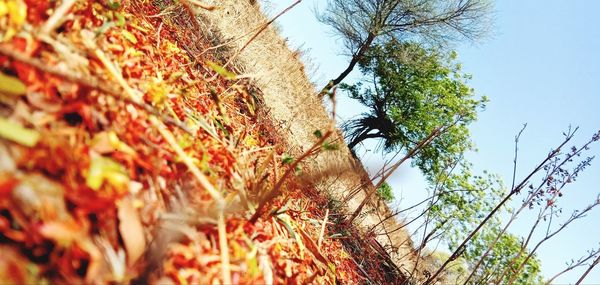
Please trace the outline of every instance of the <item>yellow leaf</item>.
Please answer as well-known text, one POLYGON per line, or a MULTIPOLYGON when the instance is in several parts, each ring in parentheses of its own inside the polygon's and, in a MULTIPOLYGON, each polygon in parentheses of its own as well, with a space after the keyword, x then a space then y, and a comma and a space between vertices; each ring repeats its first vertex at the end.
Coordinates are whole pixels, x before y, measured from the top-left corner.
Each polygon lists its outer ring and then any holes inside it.
POLYGON ((20 144, 28 147, 32 147, 36 145, 39 140, 40 135, 37 131, 30 129, 25 128, 19 124, 8 120, 4 118, 0 118, 0 137, 20 144))
POLYGON ((260 273, 258 264, 258 260, 256 256, 254 256, 252 257, 247 259, 246 262, 246 263, 248 267, 248 274, 252 277, 256 277, 260 273))
POLYGON ((181 52, 181 49, 175 44, 169 41, 163 41, 165 46, 166 47, 163 47, 166 52, 169 53, 176 54, 181 52))
POLYGON ((125 143, 120 140, 119 139, 116 134, 116 133, 112 131, 108 133, 108 137, 111 144, 114 148, 124 153, 131 155, 136 155, 136 152, 129 146, 125 143))
POLYGON ((166 85, 163 81, 159 80, 155 80, 147 84, 146 90, 147 88, 146 92, 150 95, 152 103, 156 105, 163 103, 167 98, 167 96, 169 92, 166 85))
POLYGON ((131 23, 128 25, 146 34, 147 33, 151 30, 150 29, 143 27, 140 26, 134 23, 131 23))
POLYGON ((20 29, 25 22, 27 13, 27 8, 25 4, 22 0, 7 0, 6 5, 7 11, 10 17, 9 26, 4 36, 4 40, 10 40, 20 29))
POLYGON ((109 158, 106 158, 98 155, 92 158, 86 179, 86 185, 90 188, 94 190, 99 190, 102 185, 105 181, 113 186, 121 188, 125 186, 129 182, 129 178, 126 174, 124 167, 115 161, 109 158))
POLYGON ((126 48, 125 56, 136 57, 141 57, 145 56, 144 52, 134 49, 136 48, 130 47, 131 48, 126 48))
POLYGON ((3 93, 13 95, 24 95, 26 92, 26 86, 17 78, 12 76, 4 75, 6 74, 0 72, 0 93, 3 93))
POLYGON ((257 146, 259 142, 253 137, 251 136, 246 136, 244 139, 244 144, 249 147, 253 147, 257 146))
POLYGON ((210 61, 206 61, 206 63, 209 67, 222 76, 226 79, 231 80, 233 80, 237 78, 237 75, 234 73, 229 71, 223 67, 214 62, 210 61))
POLYGON ((115 147, 111 144, 109 136, 109 132, 102 132, 95 134, 92 140, 91 145, 92 149, 97 152, 101 154, 105 154, 114 152, 115 151, 115 147))
POLYGON ((122 30, 122 33, 125 38, 126 39, 132 43, 135 44, 138 42, 137 38, 130 32, 126 30, 122 30))
POLYGON ((4 16, 8 14, 8 9, 7 5, 5 1, 0 1, 0 17, 4 16))
POLYGON ((21 0, 10 0, 8 1, 7 2, 7 9, 11 19, 11 25, 12 23, 15 27, 19 27, 25 23, 27 12, 27 8, 25 3, 21 0))

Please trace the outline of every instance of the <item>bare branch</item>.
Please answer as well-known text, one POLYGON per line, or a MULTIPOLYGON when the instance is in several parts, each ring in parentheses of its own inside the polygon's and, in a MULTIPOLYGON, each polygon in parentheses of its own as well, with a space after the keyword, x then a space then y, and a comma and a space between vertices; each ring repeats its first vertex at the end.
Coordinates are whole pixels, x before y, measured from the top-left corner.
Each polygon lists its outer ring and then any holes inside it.
POLYGON ((489 31, 489 12, 492 6, 488 1, 482 0, 419 1, 397 0, 331 0, 323 13, 316 15, 320 21, 330 26, 343 41, 347 53, 351 55, 351 59, 347 68, 336 78, 330 81, 319 94, 321 96, 325 94, 334 86, 342 82, 363 57, 368 49, 374 44, 392 39, 400 41, 407 40, 425 42, 437 45, 444 45, 462 39, 475 40, 484 36, 489 31))

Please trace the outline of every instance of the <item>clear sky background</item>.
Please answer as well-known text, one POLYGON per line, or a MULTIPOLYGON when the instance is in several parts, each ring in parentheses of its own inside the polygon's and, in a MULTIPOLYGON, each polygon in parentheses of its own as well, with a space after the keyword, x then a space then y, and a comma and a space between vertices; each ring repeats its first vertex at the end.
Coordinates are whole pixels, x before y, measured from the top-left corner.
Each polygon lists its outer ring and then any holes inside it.
MULTIPOLYGON (((494 30, 491 37, 476 45, 464 44, 455 46, 464 71, 474 76, 470 84, 478 94, 488 96, 491 101, 476 123, 471 127, 472 137, 480 151, 466 156, 480 172, 485 169, 503 176, 506 185, 510 185, 515 135, 526 122, 528 126, 521 138, 517 179, 524 177, 562 138, 562 133, 571 125, 580 127, 575 143, 582 143, 600 128, 600 13, 600 1, 584 0, 563 1, 555 0, 539 1, 496 1, 494 30)), ((323 9, 326 1, 305 0, 277 22, 292 47, 302 47, 315 68, 312 77, 319 87, 336 76, 347 66, 348 58, 344 56, 341 42, 330 30, 315 19, 313 10, 323 9)), ((556 237, 543 245, 538 254, 542 262, 542 270, 545 277, 551 277, 565 267, 565 262, 586 254, 587 249, 600 247, 600 208, 584 219, 574 223, 556 237)), ((593 145, 589 154, 599 157, 566 191, 561 203, 565 219, 573 209, 581 208, 592 202, 600 192, 600 145, 593 145)), ((390 181, 401 208, 409 206, 426 197, 426 186, 418 170, 403 166, 390 181)), ((343 121, 364 111, 358 104, 342 95, 339 99, 338 113, 343 121)), ((370 171, 376 171, 384 159, 375 152, 370 142, 362 150, 363 162, 370 171)), ((272 0, 262 6, 272 14, 292 4, 291 0, 272 0)), ((561 284, 574 283, 586 267, 555 280, 561 284)), ((600 269, 598 266, 586 279, 587 284, 600 284, 600 269)), ((527 228, 525 219, 512 229, 513 233, 524 235, 527 228)), ((347 81, 356 80, 359 75, 355 71, 347 81)), ((538 212, 529 212, 531 217, 538 212)))

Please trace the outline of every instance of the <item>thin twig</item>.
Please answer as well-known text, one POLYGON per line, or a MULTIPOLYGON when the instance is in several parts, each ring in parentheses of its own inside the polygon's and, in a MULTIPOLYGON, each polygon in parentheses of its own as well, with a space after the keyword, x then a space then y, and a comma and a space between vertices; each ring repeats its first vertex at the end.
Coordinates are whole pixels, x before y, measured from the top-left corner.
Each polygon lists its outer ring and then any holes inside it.
POLYGON ((324 234, 326 225, 328 220, 329 213, 329 209, 327 209, 326 212, 325 217, 323 221, 319 236, 318 242, 318 246, 319 250, 320 250, 324 234))
POLYGON ((584 265, 589 260, 594 258, 595 257, 600 258, 600 249, 595 249, 597 250, 592 250, 588 251, 588 255, 580 258, 576 261, 572 261, 566 268, 552 277, 546 281, 545 285, 550 285, 557 278, 567 272, 584 265))
POLYGON ((233 60, 235 60, 240 53, 255 39, 269 26, 276 20, 281 16, 286 13, 302 1, 303 0, 297 0, 297 1, 293 3, 285 9, 278 14, 268 22, 264 24, 262 28, 258 31, 240 48, 223 66, 223 67, 227 67, 233 60))
POLYGON ((295 170, 298 165, 307 158, 317 153, 321 148, 324 142, 332 135, 333 131, 329 131, 321 136, 322 137, 297 159, 291 164, 281 178, 277 182, 273 188, 262 198, 257 207, 255 212, 248 222, 255 223, 258 219, 263 213, 264 207, 276 197, 280 194, 280 190, 283 185, 287 179, 295 170))
POLYGON ((222 274, 223 284, 232 284, 231 275, 228 245, 226 227, 223 207, 219 211, 218 225, 219 247, 220 245, 221 256, 222 274))
MULTIPOLYGON (((481 263, 488 255, 496 244, 507 230, 510 225, 515 221, 517 217, 536 197, 535 193, 539 193, 540 189, 546 185, 547 179, 543 179, 535 190, 532 189, 527 197, 518 209, 512 215, 507 223, 495 238, 488 246, 485 252, 482 254, 474 268, 477 269, 481 263)), ((569 162, 572 158, 577 156, 589 146, 594 140, 592 139, 582 146, 574 153, 569 153, 565 159, 559 164, 553 167, 549 167, 545 174, 545 177, 550 177, 562 168, 562 166, 569 162)), ((549 166, 551 165, 550 160, 560 154, 560 150, 574 135, 577 132, 578 128, 574 130, 569 129, 564 142, 555 150, 550 153, 544 163, 544 165, 549 166)), ((534 173, 541 169, 540 164, 535 172, 531 173, 528 177, 512 190, 512 192, 517 192, 526 185, 534 173)), ((529 241, 529 236, 521 247, 521 249, 518 254, 520 256, 526 248, 529 241)), ((535 226, 530 230, 534 231, 539 220, 543 218, 543 212, 540 212, 535 226)), ((560 191, 556 191, 552 196, 550 200, 555 199, 560 191)), ((518 256, 511 261, 511 265, 515 261, 518 256)), ((558 188, 561 189, 567 184, 564 184, 558 188)), ((502 275, 503 275, 508 271, 505 269, 502 275)), ((547 204, 546 209, 550 206, 547 204)), ((531 231, 530 236, 533 234, 531 231)), ((473 274, 474 270, 470 273, 473 274)))
POLYGON ((157 41, 156 45, 156 49, 160 49, 161 41, 161 32, 164 22, 160 21, 162 22, 160 23, 156 33, 157 41))
POLYGON ((595 260, 587 269, 578 280, 575 285, 577 285, 581 284, 586 277, 592 270, 592 269, 600 263, 600 254, 595 260))
MULTIPOLYGON (((533 248, 530 252, 520 264, 514 272, 514 273, 510 278, 507 285, 512 285, 516 280, 519 275, 519 273, 536 252, 543 243, 550 239, 554 236, 559 233, 570 224, 575 221, 583 217, 595 207, 600 204, 600 196, 598 196, 595 201, 584 209, 580 211, 574 211, 568 220, 561 224, 558 228, 538 242, 533 248)), ((501 279, 496 283, 499 284, 501 279)))
MULTIPOLYGON (((577 129, 573 130, 575 131, 569 133, 568 135, 558 147, 550 152, 546 158, 517 185, 506 195, 478 225, 475 229, 471 231, 467 237, 462 242, 450 256, 424 283, 426 285, 432 284, 432 283, 446 267, 451 262, 461 255, 466 245, 497 212, 502 207, 515 195, 521 191, 532 177, 542 169, 551 159, 559 154, 562 147, 564 147, 573 137, 577 129)), ((496 241, 501 237, 497 236, 496 241)), ((491 249, 488 246, 488 251, 491 249)), ((506 230, 506 225, 504 230, 506 230)))
MULTIPOLYGON (((518 146, 520 137, 527 125, 527 123, 525 123, 522 128, 515 137, 514 144, 514 150, 513 169, 511 190, 514 189, 515 185, 516 177, 517 166, 518 156, 518 146)), ((489 253, 489 250, 483 254, 482 258, 480 258, 471 271, 469 275, 463 283, 463 285, 467 285, 469 281, 473 278, 477 270, 481 265, 485 256, 489 253)))
POLYGON ((61 4, 55 11, 49 19, 44 24, 41 29, 41 34, 48 34, 55 30, 59 26, 67 19, 66 15, 74 4, 75 4, 76 0, 64 0, 61 4))
MULTIPOLYGON (((410 276, 411 279, 415 272, 418 267, 422 252, 426 245, 431 240, 432 240, 431 236, 449 220, 449 218, 447 218, 441 222, 427 235, 427 229, 430 222, 433 218, 431 215, 431 211, 428 210, 425 219, 425 225, 423 231, 423 238, 420 246, 417 251, 415 264, 411 273, 410 276)), ((449 167, 451 168, 446 172, 448 173, 442 177, 444 178, 438 176, 436 179, 436 182, 433 193, 433 196, 437 196, 440 189, 446 182, 449 178, 452 173, 456 168, 459 164, 460 160, 462 160, 463 155, 462 155, 449 165, 447 165, 445 171, 449 167)), ((432 209, 434 204, 441 199, 435 201, 431 200, 428 209, 432 209)))
POLYGON ((514 152, 513 169, 512 182, 511 189, 514 189, 515 184, 517 167, 518 153, 518 145, 520 137, 523 132, 527 126, 527 123, 525 123, 520 131, 515 137, 515 147, 514 152))

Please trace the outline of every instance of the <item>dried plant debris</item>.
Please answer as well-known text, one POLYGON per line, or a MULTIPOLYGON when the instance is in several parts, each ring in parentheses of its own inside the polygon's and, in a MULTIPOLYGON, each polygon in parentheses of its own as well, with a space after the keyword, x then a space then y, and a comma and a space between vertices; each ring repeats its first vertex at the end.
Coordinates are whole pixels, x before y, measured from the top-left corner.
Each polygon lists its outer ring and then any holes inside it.
POLYGON ((176 39, 181 30, 164 16, 170 13, 187 13, 162 5, 160 1, 56 1, 0 0, 0 248, 0 280, 14 284, 75 283, 245 284, 356 283, 366 280, 338 240, 320 236, 324 214, 323 204, 306 193, 292 177, 282 186, 283 197, 276 198, 256 223, 248 222, 257 206, 287 169, 283 148, 266 127, 255 88, 247 80, 224 68, 208 55, 192 59, 176 39))

